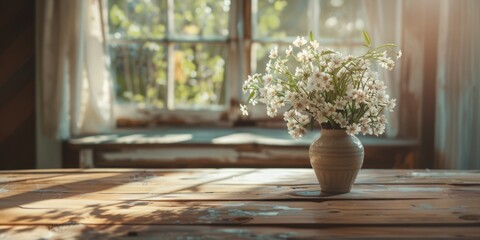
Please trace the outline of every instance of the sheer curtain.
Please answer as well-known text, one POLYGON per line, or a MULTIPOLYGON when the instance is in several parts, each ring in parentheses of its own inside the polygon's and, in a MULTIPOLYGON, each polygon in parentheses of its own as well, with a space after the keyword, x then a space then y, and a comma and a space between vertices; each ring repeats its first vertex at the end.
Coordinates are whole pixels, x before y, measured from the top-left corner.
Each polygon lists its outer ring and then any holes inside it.
POLYGON ((480 21, 479 9, 480 11, 480 1, 474 0, 464 0, 452 1, 442 0, 440 4, 441 18, 439 24, 438 69, 437 74, 436 126, 435 132, 436 136, 435 146, 436 150, 436 167, 443 168, 466 169, 480 169, 480 129, 479 125, 480 113, 480 30, 478 25, 480 21))
POLYGON ((39 3, 41 17, 39 44, 40 61, 39 65, 41 105, 40 115, 43 132, 48 136, 63 139, 76 135, 109 131, 114 127, 114 123, 112 102, 113 98, 112 89, 112 84, 109 78, 107 50, 104 44, 104 32, 102 28, 102 16, 101 0, 70 0, 66 1, 58 0, 46 0, 39 3))
MULTIPOLYGON (((385 43, 394 43, 401 46, 402 13, 401 0, 364 0, 363 3, 367 19, 367 29, 371 35, 372 43, 375 46, 385 43)), ((400 61, 395 64, 397 64, 393 71, 387 71, 383 69, 379 69, 380 76, 386 83, 391 96, 397 98, 399 97, 400 61)), ((388 137, 394 137, 398 135, 399 127, 399 118, 398 111, 387 114, 389 123, 387 126, 386 133, 388 137)), ((397 99, 397 103, 399 103, 399 99, 397 99)))

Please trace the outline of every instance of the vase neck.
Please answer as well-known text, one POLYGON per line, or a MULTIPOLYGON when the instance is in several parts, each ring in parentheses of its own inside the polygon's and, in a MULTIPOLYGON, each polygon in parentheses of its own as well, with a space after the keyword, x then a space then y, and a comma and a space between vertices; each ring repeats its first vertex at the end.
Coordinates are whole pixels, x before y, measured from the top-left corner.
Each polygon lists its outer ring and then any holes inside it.
POLYGON ((349 136, 346 132, 345 130, 341 129, 322 129, 321 132, 321 136, 327 136, 340 137, 349 136))

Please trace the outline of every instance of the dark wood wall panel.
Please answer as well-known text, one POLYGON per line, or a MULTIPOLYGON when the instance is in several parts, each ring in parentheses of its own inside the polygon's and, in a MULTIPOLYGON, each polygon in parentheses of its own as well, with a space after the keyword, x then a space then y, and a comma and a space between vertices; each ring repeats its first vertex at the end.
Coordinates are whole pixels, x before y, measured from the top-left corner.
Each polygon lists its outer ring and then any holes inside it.
POLYGON ((35 1, 24 0, 6 1, 0 0, 0 169, 16 169, 35 168, 35 100, 35 1))

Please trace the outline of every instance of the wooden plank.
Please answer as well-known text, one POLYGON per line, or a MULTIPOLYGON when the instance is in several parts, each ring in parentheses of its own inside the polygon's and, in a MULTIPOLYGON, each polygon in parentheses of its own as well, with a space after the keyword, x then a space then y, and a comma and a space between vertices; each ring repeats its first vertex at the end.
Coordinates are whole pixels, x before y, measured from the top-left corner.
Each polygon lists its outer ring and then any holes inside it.
MULTIPOLYGON (((312 169, 166 169, 162 170, 156 169, 88 169, 84 170, 72 169, 56 169, 51 170, 0 171, 0 184, 4 184, 36 178, 55 181, 60 184, 67 182, 80 181, 98 179, 98 180, 117 184, 147 180, 151 183, 162 183, 175 182, 175 184, 196 184, 208 182, 211 184, 240 185, 238 184, 273 185, 318 185, 317 181, 312 169)), ((356 184, 390 184, 394 185, 423 184, 480 185, 480 170, 461 171, 433 170, 428 171, 424 170, 374 170, 362 169, 357 177, 356 184)))
POLYGON ((232 168, 245 167, 249 168, 254 167, 260 168, 265 167, 288 168, 309 167, 308 148, 296 148, 274 147, 254 145, 250 146, 242 145, 238 145, 226 147, 210 146, 189 146, 187 152, 185 146, 175 147, 165 145, 164 147, 154 148, 138 148, 109 150, 105 151, 99 150, 94 151, 95 166, 100 167, 120 167, 129 168, 133 167, 156 168, 182 168, 186 167, 193 168, 232 168))
POLYGON ((321 193, 319 185, 274 186, 258 185, 228 185, 210 184, 190 185, 143 182, 135 182, 123 184, 102 184, 93 180, 89 183, 48 184, 42 183, 25 183, 13 185, 0 185, 0 198, 16 199, 20 202, 33 199, 38 200, 44 199, 69 198, 114 200, 132 200, 179 201, 204 200, 283 200, 307 199, 311 200, 334 199, 435 199, 460 198, 480 198, 480 186, 420 185, 409 186, 401 185, 355 185, 350 193, 342 194, 331 194, 321 193))
POLYGON ((6 171, 0 172, 0 239, 54 239, 77 238, 94 239, 135 237, 139 239, 157 238, 166 239, 253 239, 317 238, 328 239, 371 239, 372 234, 379 239, 404 237, 415 238, 476 239, 480 238, 480 171, 446 171, 362 170, 352 193, 336 195, 320 195, 319 186, 311 169, 124 169, 105 169, 77 170, 56 170, 6 171))
POLYGON ((218 201, 170 202, 148 201, 118 201, 75 199, 51 199, 21 204, 14 200, 4 199, 0 203, 0 225, 11 224, 21 225, 30 224, 66 224, 70 223, 91 224, 185 224, 190 225, 207 224, 234 224, 320 226, 343 225, 412 225, 469 225, 480 226, 480 199, 438 199, 416 200, 331 200, 319 202, 291 201, 218 201))
POLYGON ((397 239, 401 238, 428 239, 476 239, 480 238, 480 231, 475 227, 377 227, 331 227, 319 228, 265 227, 219 226, 169 226, 147 225, 94 225, 69 224, 65 225, 60 225, 38 226, 33 225, 19 226, 0 226, 0 238, 5 239, 43 239, 47 240, 68 239, 129 239, 133 238, 138 240, 149 239, 259 239, 371 239, 374 235, 376 239, 397 239))

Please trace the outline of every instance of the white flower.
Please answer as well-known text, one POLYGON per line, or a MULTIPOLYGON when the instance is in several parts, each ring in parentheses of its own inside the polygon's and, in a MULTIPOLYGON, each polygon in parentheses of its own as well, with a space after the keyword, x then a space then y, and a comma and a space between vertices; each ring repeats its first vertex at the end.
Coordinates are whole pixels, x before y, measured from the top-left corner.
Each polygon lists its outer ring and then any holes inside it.
POLYGON ((291 55, 293 51, 292 45, 289 45, 285 52, 287 57, 291 55))
POLYGON ((298 111, 303 111, 307 106, 305 102, 299 99, 300 100, 297 100, 293 101, 292 106, 298 111))
POLYGON ((313 55, 309 52, 307 50, 303 50, 297 53, 297 57, 298 61, 305 64, 311 62, 312 58, 313 60, 313 55))
POLYGON ((372 121, 370 119, 366 117, 362 117, 360 120, 360 123, 363 125, 367 125, 372 121))
POLYGON ((396 60, 397 59, 401 58, 402 54, 402 52, 403 51, 399 50, 396 56, 396 60))
POLYGON ((267 72, 269 72, 274 69, 273 68, 271 61, 270 61, 266 64, 266 68, 265 68, 267 72))
POLYGON ((316 85, 318 81, 312 76, 311 75, 308 79, 307 86, 307 90, 312 91, 316 90, 316 85))
POLYGON ((277 73, 283 74, 285 73, 284 70, 283 71, 285 65, 284 65, 282 61, 276 61, 273 68, 277 73))
POLYGON ((382 103, 388 100, 389 96, 390 95, 386 95, 384 91, 380 91, 378 92, 377 93, 377 102, 382 103))
POLYGON ((375 116, 378 115, 378 108, 375 106, 371 105, 367 111, 366 113, 373 116, 374 114, 375 116))
POLYGON ((340 124, 342 128, 346 128, 346 127, 348 123, 346 119, 342 118, 338 123, 340 124))
POLYGON ((296 110, 292 109, 287 111, 284 113, 284 120, 291 119, 295 116, 295 111, 296 110))
POLYGON ((375 86, 373 82, 373 81, 370 80, 366 82, 365 88, 367 91, 371 90, 375 90, 374 86, 375 86))
POLYGON ((277 115, 278 109, 276 108, 272 108, 272 106, 268 105, 267 106, 267 115, 270 117, 275 117, 277 115))
POLYGON ((393 112, 394 107, 395 109, 396 103, 396 99, 389 99, 387 102, 387 103, 386 107, 388 111, 393 112))
POLYGON ((270 59, 274 59, 278 57, 278 47, 273 47, 275 48, 271 49, 269 56, 270 59))
POLYGON ((295 69, 295 77, 300 78, 301 76, 302 78, 304 74, 304 70, 302 68, 298 67, 295 69))
POLYGON ((386 89, 385 83, 382 81, 375 81, 375 85, 374 87, 376 91, 378 91, 386 89))
POLYGON ((343 63, 341 55, 336 55, 332 58, 331 62, 334 64, 335 68, 337 68, 343 65, 341 64, 343 63))
POLYGON ((306 125, 310 122, 310 119, 308 115, 304 115, 298 114, 298 121, 300 124, 305 126, 306 125))
POLYGON ((362 124, 360 128, 360 132, 361 131, 363 135, 370 134, 374 133, 373 132, 373 131, 369 125, 366 125, 362 124))
POLYGON ((319 46, 319 45, 318 41, 314 40, 309 42, 311 43, 310 44, 313 49, 317 49, 319 46))
POLYGON ((302 127, 296 126, 296 127, 289 131, 289 133, 292 137, 296 139, 301 137, 306 133, 306 129, 302 127))
POLYGON ((303 51, 301 51, 297 53, 297 58, 299 62, 304 62, 305 60, 305 56, 303 51))
POLYGON ((293 118, 289 118, 284 120, 287 121, 287 126, 288 130, 292 130, 294 129, 296 125, 293 118))
POLYGON ((336 111, 336 110, 333 104, 329 103, 326 103, 324 106, 323 110, 323 114, 328 117, 332 116, 336 111))
POLYGON ((332 79, 331 75, 326 73, 322 72, 320 76, 322 81, 325 82, 331 81, 332 79))
POLYGON ((293 102, 295 98, 296 100, 298 93, 296 92, 287 91, 285 95, 285 99, 290 101, 293 102))
POLYGON ((365 102, 367 97, 363 90, 362 89, 358 89, 355 93, 353 97, 354 100, 359 103, 363 103, 365 102))
POLYGON ((335 105, 334 105, 336 109, 341 110, 345 108, 348 103, 345 99, 341 98, 340 98, 336 100, 335 101, 335 105))
POLYGON ((312 74, 312 75, 315 79, 320 80, 322 76, 322 73, 318 67, 314 67, 312 74))
POLYGON ((327 92, 329 91, 333 91, 334 89, 334 85, 333 87, 332 81, 328 81, 324 83, 324 88, 327 92))
POLYGON ((321 111, 317 111, 316 115, 315 113, 315 118, 318 123, 321 124, 328 121, 328 120, 323 114, 321 111))
POLYGON ((381 58, 379 63, 381 67, 388 70, 392 70, 395 64, 394 65, 394 61, 387 57, 383 57, 385 58, 381 58))
POLYGON ((307 42, 307 41, 304 37, 300 37, 298 36, 293 43, 294 46, 299 47, 300 47, 306 44, 307 42))
POLYGON ((360 127, 355 123, 352 124, 347 126, 346 128, 346 132, 351 135, 355 135, 359 133, 360 129, 360 127))
POLYGON ((386 119, 385 115, 381 115, 377 117, 378 124, 379 122, 381 125, 385 125, 387 123, 387 119, 386 119))
POLYGON ((365 69, 369 68, 370 64, 371 64, 369 60, 367 59, 361 59, 359 62, 359 66, 360 68, 365 69))
POLYGON ((271 83, 273 78, 271 74, 268 74, 264 75, 262 79, 264 80, 266 84, 271 83))
POLYGON ((327 67, 328 63, 327 65, 327 62, 322 59, 319 63, 320 66, 324 68, 327 67))
POLYGON ((378 124, 380 125, 376 125, 373 129, 373 134, 377 136, 383 134, 385 130, 385 125, 378 124))
POLYGON ((242 113, 244 116, 248 116, 247 106, 245 105, 240 104, 241 109, 240 109, 242 113))

